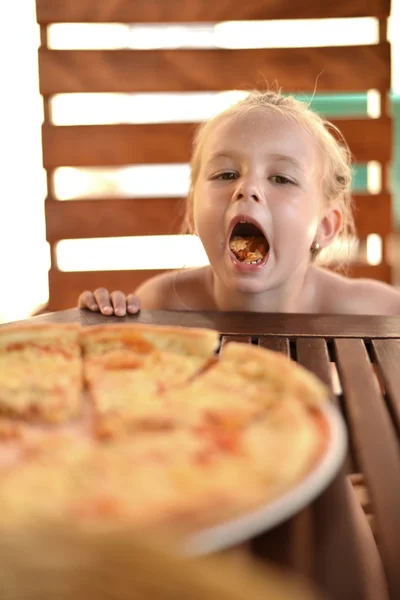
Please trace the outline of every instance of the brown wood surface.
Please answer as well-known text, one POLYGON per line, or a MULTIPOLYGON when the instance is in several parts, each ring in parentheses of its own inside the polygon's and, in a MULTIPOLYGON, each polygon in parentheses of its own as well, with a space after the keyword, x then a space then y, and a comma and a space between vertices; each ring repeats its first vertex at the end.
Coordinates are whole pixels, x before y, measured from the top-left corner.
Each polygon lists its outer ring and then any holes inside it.
POLYGON ((204 327, 218 330, 222 335, 231 335, 235 334, 251 336, 256 332, 260 337, 268 335, 272 338, 289 338, 293 340, 300 337, 333 338, 344 339, 362 337, 366 339, 400 339, 400 321, 398 317, 392 317, 361 315, 325 315, 257 313, 236 313, 177 311, 142 310, 136 315, 128 315, 124 317, 107 316, 84 309, 73 308, 63 311, 59 311, 36 317, 30 320, 44 322, 60 322, 64 321, 80 323, 85 326, 109 323, 129 323, 160 324, 189 327, 204 327))
POLYGON ((83 126, 53 126, 46 123, 42 129, 42 136, 44 152, 44 167, 50 169, 60 166, 115 166, 131 164, 145 164, 176 163, 188 162, 190 158, 192 141, 197 125, 182 123, 167 124, 109 125, 83 126))
POLYGON ((365 568, 362 564, 362 557, 358 529, 360 523, 356 523, 351 505, 352 500, 350 496, 351 491, 348 483, 344 478, 346 470, 342 468, 341 476, 337 477, 327 491, 317 498, 313 506, 314 529, 316 538, 315 551, 315 577, 322 589, 329 590, 328 598, 338 600, 351 599, 365 600, 366 596, 365 568))
POLYGON ((371 233, 376 233, 384 237, 393 231, 393 212, 390 194, 381 193, 377 195, 365 194, 355 195, 353 199, 354 203, 354 215, 358 238, 363 239, 371 233))
POLYGON ((266 88, 276 80, 284 91, 312 92, 317 84, 318 92, 363 91, 370 89, 388 90, 390 86, 390 47, 388 43, 378 45, 343 47, 283 49, 229 50, 173 50, 143 51, 117 50, 48 50, 43 48, 39 50, 40 90, 43 95, 80 92, 147 92, 216 91, 259 87, 266 88))
POLYGON ((297 362, 315 374, 328 388, 333 399, 333 391, 331 371, 330 360, 326 340, 321 338, 301 338, 296 341, 297 362))
POLYGON ((311 2, 307 0, 248 0, 239 4, 236 0, 219 0, 213 3, 206 0, 191 0, 187 3, 180 0, 102 0, 98 3, 91 0, 36 0, 38 22, 44 24, 63 22, 70 23, 77 22, 88 23, 92 22, 107 23, 122 22, 126 23, 207 22, 239 20, 320 18, 332 18, 370 16, 384 17, 390 14, 390 0, 339 0, 333 3, 311 2))
MULTIPOLYGON (((54 126, 44 123, 42 130, 43 160, 46 170, 62 166, 88 167, 93 166, 116 166, 132 164, 184 163, 190 160, 192 142, 197 125, 185 123, 168 123, 163 124, 54 126)), ((348 143, 355 161, 363 163, 374 160, 384 163, 390 160, 392 152, 391 142, 392 136, 392 121, 387 118, 377 119, 339 119, 332 121, 340 130, 348 143)))
POLYGON ((398 567, 398 558, 400 554, 400 464, 399 441, 378 387, 363 340, 359 339, 336 339, 335 344, 338 368, 344 392, 344 399, 352 436, 360 465, 365 477, 371 496, 372 504, 380 532, 380 550, 388 582, 391 598, 400 598, 400 571, 398 567))
MULTIPOLYGON (((71 201, 60 201, 47 197, 45 205, 47 240, 51 242, 63 239, 73 239, 99 237, 111 237, 145 235, 168 235, 181 233, 186 199, 178 198, 117 198, 95 199, 78 199, 71 201)), ((371 233, 376 233, 384 237, 392 231, 393 221, 391 199, 387 193, 379 195, 358 195, 354 197, 356 227, 359 239, 363 239, 371 233)))
POLYGON ((86 200, 60 201, 48 198, 45 203, 46 227, 47 240, 53 242, 63 239, 95 238, 146 235, 169 235, 181 233, 185 204, 185 200, 181 198, 137 198, 126 199, 114 198, 94 200, 86 200))
POLYGON ((286 337, 280 337, 260 336, 258 340, 258 344, 260 347, 279 352, 290 358, 290 348, 289 339, 286 337))
MULTIPOLYGON (((64 310, 76 305, 78 296, 85 290, 93 290, 99 287, 105 287, 110 290, 121 290, 125 293, 130 293, 149 278, 168 271, 158 270, 140 270, 106 271, 63 272, 54 268, 49 271, 50 298, 49 303, 49 310, 64 310)), ((376 266, 361 265, 348 268, 348 274, 354 277, 368 277, 375 278, 381 281, 391 282, 391 268, 385 264, 376 266)))
POLYGON ((383 344, 381 340, 374 340, 372 343, 372 349, 373 355, 377 363, 381 377, 386 393, 386 399, 389 405, 393 419, 397 426, 397 429, 400 436, 400 340, 386 340, 383 344))
POLYGON ((125 294, 134 291, 138 286, 149 278, 164 272, 166 272, 161 270, 131 271, 99 271, 77 272, 63 272, 53 269, 49 270, 49 286, 51 291, 48 306, 49 310, 61 310, 70 308, 76 306, 78 297, 84 290, 93 290, 99 287, 106 287, 109 291, 116 290, 122 290, 125 294))

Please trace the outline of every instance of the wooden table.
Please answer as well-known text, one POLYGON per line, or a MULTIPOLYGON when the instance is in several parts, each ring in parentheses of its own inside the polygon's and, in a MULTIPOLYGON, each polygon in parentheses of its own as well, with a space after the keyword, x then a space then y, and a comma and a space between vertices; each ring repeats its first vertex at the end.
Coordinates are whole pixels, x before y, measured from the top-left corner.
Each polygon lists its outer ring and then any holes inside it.
POLYGON ((232 339, 253 343, 284 353, 317 374, 330 388, 332 401, 338 405, 346 420, 350 436, 350 450, 348 463, 329 488, 309 507, 287 522, 253 541, 253 547, 258 554, 291 566, 314 579, 332 600, 364 600, 362 566, 354 532, 355 525, 350 508, 346 478, 349 468, 363 474, 376 520, 377 538, 391 600, 400 600, 400 318, 392 317, 297 315, 283 314, 201 313, 166 311, 143 311, 137 316, 107 317, 84 310, 74 309, 32 318, 30 322, 79 323, 84 326, 115 322, 133 322, 214 328, 221 332, 223 344, 232 339), (342 390, 336 394, 332 383, 332 366, 336 368, 342 390))

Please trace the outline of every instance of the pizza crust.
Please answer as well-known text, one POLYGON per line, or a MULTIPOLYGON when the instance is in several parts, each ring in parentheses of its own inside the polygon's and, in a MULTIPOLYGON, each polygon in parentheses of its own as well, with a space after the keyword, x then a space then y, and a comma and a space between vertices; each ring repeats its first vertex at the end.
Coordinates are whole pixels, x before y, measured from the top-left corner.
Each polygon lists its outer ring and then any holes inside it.
POLYGON ((219 333, 213 330, 192 328, 159 326, 151 326, 140 324, 134 324, 115 325, 111 324, 106 326, 96 326, 89 328, 82 333, 82 341, 85 357, 89 358, 101 355, 111 350, 127 349, 139 354, 147 354, 155 350, 163 351, 185 356, 203 357, 206 361, 215 353, 219 346, 219 333))

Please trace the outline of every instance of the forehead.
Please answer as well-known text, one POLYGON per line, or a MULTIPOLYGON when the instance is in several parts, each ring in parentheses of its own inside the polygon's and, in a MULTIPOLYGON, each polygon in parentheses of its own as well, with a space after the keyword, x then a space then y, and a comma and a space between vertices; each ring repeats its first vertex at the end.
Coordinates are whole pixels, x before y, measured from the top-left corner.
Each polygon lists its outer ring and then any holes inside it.
POLYGON ((292 157, 304 165, 313 166, 318 162, 318 154, 316 141, 304 125, 285 115, 280 114, 272 109, 257 108, 245 112, 241 112, 225 115, 215 122, 208 133, 203 145, 202 158, 208 160, 214 156, 231 152, 245 156, 256 153, 261 155, 278 154, 292 157))

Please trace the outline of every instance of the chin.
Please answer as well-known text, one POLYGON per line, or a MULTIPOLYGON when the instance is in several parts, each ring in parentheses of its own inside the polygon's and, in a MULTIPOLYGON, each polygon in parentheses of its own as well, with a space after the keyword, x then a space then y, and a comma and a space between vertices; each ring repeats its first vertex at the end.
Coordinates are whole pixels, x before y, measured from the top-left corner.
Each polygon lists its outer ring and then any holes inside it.
POLYGON ((234 278, 229 278, 226 282, 227 287, 231 290, 237 293, 252 295, 259 294, 268 290, 270 286, 267 285, 265 281, 258 281, 254 279, 234 278))

